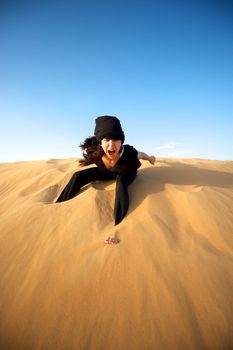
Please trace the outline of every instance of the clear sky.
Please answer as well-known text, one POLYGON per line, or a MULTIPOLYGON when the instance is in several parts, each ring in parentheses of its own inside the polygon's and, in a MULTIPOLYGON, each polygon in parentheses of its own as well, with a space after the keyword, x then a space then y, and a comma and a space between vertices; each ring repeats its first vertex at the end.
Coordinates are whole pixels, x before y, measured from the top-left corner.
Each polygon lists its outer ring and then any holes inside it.
POLYGON ((95 117, 107 114, 119 116, 126 135, 126 143, 133 145, 139 150, 162 157, 225 159, 233 159, 233 2, 229 0, 210 1, 146 0, 86 0, 42 1, 0 0, 0 105, 1 133, 0 142, 0 162, 10 161, 76 157, 81 157, 79 145, 85 137, 93 135, 95 117))

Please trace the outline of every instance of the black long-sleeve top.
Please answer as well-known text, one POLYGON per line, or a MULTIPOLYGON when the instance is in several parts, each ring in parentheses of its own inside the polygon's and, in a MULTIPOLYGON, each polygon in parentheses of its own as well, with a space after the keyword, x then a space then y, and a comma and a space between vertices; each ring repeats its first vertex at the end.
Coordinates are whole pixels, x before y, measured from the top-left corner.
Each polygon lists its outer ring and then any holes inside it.
POLYGON ((122 175, 129 174, 136 171, 141 165, 141 163, 138 158, 138 152, 133 146, 127 145, 123 145, 124 149, 122 154, 118 161, 117 162, 112 168, 108 169, 106 167, 101 158, 96 163, 99 169, 105 173, 110 173, 113 175, 122 175))

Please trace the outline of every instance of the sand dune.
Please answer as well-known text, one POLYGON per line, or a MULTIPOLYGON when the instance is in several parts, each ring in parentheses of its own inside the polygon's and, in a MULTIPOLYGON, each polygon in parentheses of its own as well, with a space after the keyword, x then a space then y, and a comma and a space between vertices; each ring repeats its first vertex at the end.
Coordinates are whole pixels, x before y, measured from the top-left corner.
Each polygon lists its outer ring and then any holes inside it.
POLYGON ((197 159, 159 159, 156 165, 152 166, 145 162, 139 170, 137 178, 130 188, 130 208, 127 216, 119 226, 113 226, 114 182, 97 183, 86 186, 76 198, 63 203, 53 202, 78 166, 77 159, 52 160, 0 164, 0 349, 24 350, 146 350, 233 349, 233 161, 212 161, 197 159), (104 245, 105 238, 114 235, 122 241, 117 245, 104 245))

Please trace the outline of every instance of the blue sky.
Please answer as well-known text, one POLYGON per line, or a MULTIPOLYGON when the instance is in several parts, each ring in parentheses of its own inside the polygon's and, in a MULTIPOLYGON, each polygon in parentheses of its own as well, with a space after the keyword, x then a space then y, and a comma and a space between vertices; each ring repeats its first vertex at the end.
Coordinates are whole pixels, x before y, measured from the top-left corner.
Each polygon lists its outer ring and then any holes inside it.
POLYGON ((233 160, 233 5, 231 1, 194 1, 110 0, 24 1, 2 0, 0 7, 0 115, 1 121, 0 162, 56 158, 81 157, 79 145, 85 137, 93 134, 95 117, 107 114, 119 116, 126 135, 126 143, 133 145, 139 150, 162 157, 225 159, 233 160))

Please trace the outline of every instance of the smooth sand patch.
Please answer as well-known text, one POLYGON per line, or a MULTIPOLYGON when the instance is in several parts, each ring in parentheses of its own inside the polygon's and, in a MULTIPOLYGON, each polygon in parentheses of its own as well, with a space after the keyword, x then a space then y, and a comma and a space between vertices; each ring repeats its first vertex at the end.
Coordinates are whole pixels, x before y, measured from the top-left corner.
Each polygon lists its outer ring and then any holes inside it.
POLYGON ((63 203, 55 203, 55 199, 78 167, 77 159, 51 160, 0 164, 0 315, 0 349, 24 350, 106 350, 171 350, 233 349, 233 192, 233 162, 213 161, 197 159, 159 159, 155 166, 143 163, 134 182, 130 187, 130 208, 127 216, 119 226, 113 226, 114 182, 96 183, 85 187, 76 198, 63 203), (119 237, 119 245, 105 245, 104 240, 109 236, 119 237))

